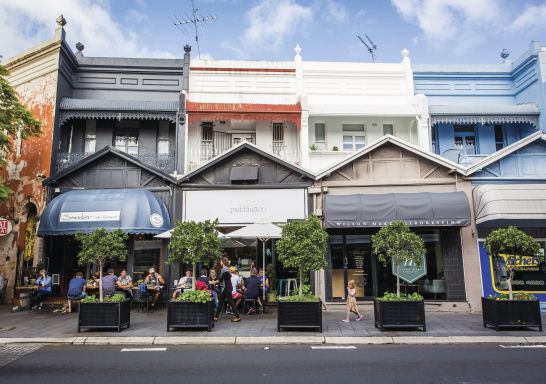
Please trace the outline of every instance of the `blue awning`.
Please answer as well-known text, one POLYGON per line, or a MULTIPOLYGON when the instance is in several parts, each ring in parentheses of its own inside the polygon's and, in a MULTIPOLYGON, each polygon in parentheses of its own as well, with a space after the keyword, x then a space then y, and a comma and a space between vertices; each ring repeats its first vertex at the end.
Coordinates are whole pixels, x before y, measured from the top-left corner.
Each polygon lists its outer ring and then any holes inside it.
POLYGON ((82 190, 70 191, 54 198, 46 207, 41 216, 38 232, 39 236, 58 235, 68 235, 80 232, 89 232, 101 227, 111 230, 119 228, 127 233, 152 234, 158 234, 170 229, 170 220, 168 211, 164 203, 150 191, 143 189, 94 189, 90 190, 82 190))

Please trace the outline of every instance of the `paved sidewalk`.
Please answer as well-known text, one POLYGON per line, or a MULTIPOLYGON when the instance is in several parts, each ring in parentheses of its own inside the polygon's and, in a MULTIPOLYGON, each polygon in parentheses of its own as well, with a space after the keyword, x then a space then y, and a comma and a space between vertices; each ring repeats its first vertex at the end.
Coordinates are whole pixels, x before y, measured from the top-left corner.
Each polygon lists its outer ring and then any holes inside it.
MULTIPOLYGON (((77 314, 64 314, 45 311, 27 311, 11 313, 9 306, 0 306, 0 339, 11 338, 35 338, 118 337, 143 337, 152 339, 158 337, 199 337, 199 339, 224 337, 231 338, 249 338, 296 337, 311 340, 314 335, 319 338, 360 337, 435 337, 470 337, 484 336, 505 337, 509 336, 518 338, 543 336, 546 342, 546 332, 539 332, 534 329, 505 330, 497 332, 493 329, 483 327, 481 315, 445 312, 426 312, 427 332, 412 329, 387 331, 383 332, 375 328, 373 321, 373 311, 371 306, 363 305, 364 320, 345 323, 340 320, 344 317, 344 308, 339 305, 323 312, 323 333, 311 331, 287 331, 277 332, 276 323, 276 311, 272 307, 265 315, 243 315, 243 321, 239 323, 230 323, 231 316, 222 316, 210 333, 203 330, 180 330, 166 331, 166 310, 159 309, 151 313, 131 311, 131 328, 118 333, 114 331, 84 331, 77 333, 77 314)), ((543 322, 546 326, 546 314, 543 314, 543 322)))

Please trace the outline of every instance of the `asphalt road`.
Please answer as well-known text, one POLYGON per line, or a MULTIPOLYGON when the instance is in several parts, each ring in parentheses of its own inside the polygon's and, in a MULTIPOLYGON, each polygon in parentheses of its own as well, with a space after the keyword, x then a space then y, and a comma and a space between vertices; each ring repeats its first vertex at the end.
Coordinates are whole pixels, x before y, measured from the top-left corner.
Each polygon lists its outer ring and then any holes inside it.
MULTIPOLYGON (((117 382, 130 383, 201 383, 314 383, 340 384, 349 383, 530 383, 536 384, 546 382, 546 348, 503 348, 498 345, 481 345, 459 346, 452 345, 408 346, 379 345, 356 347, 352 349, 314 349, 310 346, 273 346, 265 350, 263 346, 228 346, 224 347, 208 346, 168 346, 165 351, 149 351, 150 346, 142 347, 145 351, 132 351, 122 352, 123 346, 45 346, 37 350, 26 351, 12 347, 0 347, 0 383, 34 384, 39 383, 74 384, 117 382)), ((124 348, 139 349, 138 345, 124 348)))

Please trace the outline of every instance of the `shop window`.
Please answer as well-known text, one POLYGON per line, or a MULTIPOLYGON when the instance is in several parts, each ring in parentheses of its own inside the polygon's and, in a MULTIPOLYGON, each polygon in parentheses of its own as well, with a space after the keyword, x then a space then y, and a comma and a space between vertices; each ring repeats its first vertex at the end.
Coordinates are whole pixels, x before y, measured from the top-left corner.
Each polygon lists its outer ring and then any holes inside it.
POLYGON ((157 139, 157 153, 160 154, 169 154, 169 127, 168 122, 163 122, 163 121, 159 123, 157 139))
POLYGON ((495 145, 497 151, 503 148, 504 146, 504 137, 503 126, 498 124, 497 124, 495 125, 494 125, 495 145))
POLYGON ((135 240, 134 245, 133 279, 136 280, 143 278, 147 275, 148 271, 152 267, 159 271, 160 266, 161 240, 135 240))
POLYGON ((138 129, 132 128, 126 128, 116 127, 115 133, 114 146, 118 149, 131 155, 138 155, 139 139, 138 129))
POLYGON ((343 151, 356 151, 364 147, 365 143, 365 128, 363 124, 343 124, 342 128, 343 132, 343 151))

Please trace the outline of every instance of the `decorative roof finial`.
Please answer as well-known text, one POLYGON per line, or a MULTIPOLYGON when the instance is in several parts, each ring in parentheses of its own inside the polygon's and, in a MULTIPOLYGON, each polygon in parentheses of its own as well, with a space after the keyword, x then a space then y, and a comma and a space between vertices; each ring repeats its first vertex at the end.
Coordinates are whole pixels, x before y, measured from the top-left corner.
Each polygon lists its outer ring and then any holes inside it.
POLYGON ((410 54, 409 50, 404 48, 401 52, 402 57, 405 58, 409 57, 409 52, 410 54))
POLYGON ((296 55, 300 55, 302 50, 300 46, 299 45, 298 43, 294 49, 294 51, 296 55))
POLYGON ((77 41, 76 46, 77 51, 81 53, 84 49, 84 45, 80 42, 78 42, 77 41))
POLYGON ((57 17, 56 21, 59 27, 61 27, 61 28, 65 26, 67 22, 63 15, 62 14, 58 17, 57 17))
POLYGON ((191 46, 188 44, 187 43, 184 47, 184 51, 187 53, 189 53, 191 50, 191 46))

